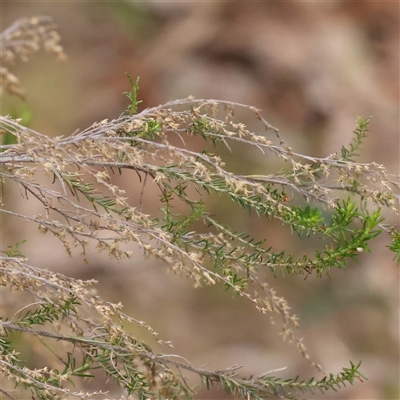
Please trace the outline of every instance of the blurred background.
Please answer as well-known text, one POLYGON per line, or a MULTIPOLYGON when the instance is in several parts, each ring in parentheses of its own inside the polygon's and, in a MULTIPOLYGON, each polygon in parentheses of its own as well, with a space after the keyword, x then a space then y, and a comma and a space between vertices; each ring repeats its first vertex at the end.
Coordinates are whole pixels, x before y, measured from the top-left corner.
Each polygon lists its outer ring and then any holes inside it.
MULTIPOLYGON (((391 173, 399 174, 399 4, 394 2, 246 2, 151 2, 56 2, 2 2, 2 29, 18 18, 49 14, 57 22, 68 61, 59 65, 50 55, 40 52, 28 63, 19 63, 11 69, 27 90, 26 103, 6 95, 2 100, 2 114, 20 115, 26 109, 32 114, 31 128, 48 135, 68 135, 97 121, 119 116, 128 104, 123 92, 130 89, 125 72, 140 79, 139 98, 143 100, 141 109, 192 95, 198 98, 224 99, 249 104, 261 109, 268 122, 277 127, 288 144, 298 152, 321 157, 337 151, 351 140, 357 115, 373 117, 370 127, 371 133, 362 150, 360 161, 384 163, 391 173)), ((86 266, 77 255, 70 259, 64 254, 62 245, 38 234, 34 226, 26 229, 5 218, 1 229, 5 245, 28 239, 21 249, 30 262, 77 278, 98 279, 98 292, 108 300, 123 303, 127 313, 150 324, 164 339, 174 342, 174 352, 207 369, 221 369, 236 363, 242 364, 244 375, 257 374, 277 368, 288 367, 279 376, 320 377, 292 346, 282 343, 278 329, 249 305, 216 287, 193 290, 186 279, 170 274, 153 260, 142 260, 140 252, 129 262, 119 264, 93 252, 86 266)), ((301 321, 299 336, 303 337, 311 355, 330 372, 337 373, 350 362, 363 361, 361 370, 368 380, 335 393, 315 394, 315 399, 399 399, 399 271, 386 248, 388 237, 382 234, 371 249, 373 255, 361 254, 360 263, 350 263, 347 271, 331 271, 331 278, 270 277, 269 283, 277 289, 278 294, 286 297, 301 321)), ((301 245, 282 226, 252 217, 240 220, 240 229, 248 229, 255 237, 264 238, 275 249, 298 249, 301 245)), ((246 165, 252 154, 238 151, 229 161, 237 170, 246 165)), ((220 392, 206 392, 199 389, 198 398, 228 398, 220 392)), ((16 191, 7 195, 16 207, 27 207, 16 191)), ((257 156, 267 174, 275 161, 257 156)), ((229 206, 215 203, 215 213, 231 210, 229 206)), ((152 343, 142 330, 133 330, 134 334, 152 343)), ((137 196, 140 189, 135 180, 131 188, 132 195, 137 196)), ((389 224, 399 222, 393 215, 387 214, 389 224)))

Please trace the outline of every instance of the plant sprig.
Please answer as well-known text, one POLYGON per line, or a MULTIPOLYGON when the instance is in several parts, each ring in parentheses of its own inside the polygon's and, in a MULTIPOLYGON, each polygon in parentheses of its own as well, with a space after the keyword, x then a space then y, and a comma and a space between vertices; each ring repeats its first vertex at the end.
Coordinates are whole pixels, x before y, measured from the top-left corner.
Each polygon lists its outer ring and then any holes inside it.
MULTIPOLYGON (((78 245, 85 260, 87 247, 92 244, 116 260, 131 258, 133 253, 128 248, 134 244, 147 256, 155 257, 172 271, 190 278, 193 286, 218 285, 249 302, 260 312, 280 320, 283 339, 295 344, 301 355, 321 372, 322 368, 308 353, 302 340, 294 334, 300 323, 286 300, 277 294, 271 284, 278 273, 323 276, 333 268, 346 269, 349 259, 356 259, 381 232, 388 232, 391 242, 387 247, 400 263, 400 234, 383 224, 382 211, 385 207, 398 214, 395 191, 400 185, 380 164, 353 162, 368 131, 369 119, 358 118, 353 138, 348 147, 342 146, 340 156, 333 154, 319 158, 297 153, 285 143, 281 134, 266 121, 258 108, 232 102, 192 98, 179 100, 138 112, 138 77, 135 83, 127 73, 132 90, 124 93, 131 102, 119 118, 97 122, 85 130, 64 138, 49 138, 8 117, 0 117, 0 130, 16 139, 0 147, 0 179, 19 188, 24 199, 41 205, 45 215, 31 213, 29 206, 21 212, 4 208, 3 214, 35 224, 41 233, 51 234, 60 241, 71 256, 78 245), (291 254, 284 248, 272 248, 267 239, 254 237, 247 231, 237 231, 233 222, 214 214, 211 200, 214 195, 249 214, 255 214, 267 224, 274 218, 302 240, 320 239, 320 248, 301 254, 291 254), (286 168, 275 174, 249 175, 234 173, 227 168, 219 150, 233 148, 232 143, 240 144, 244 148, 272 155, 284 163, 286 168), (127 177, 134 171, 143 185, 138 192, 140 207, 134 207, 120 180, 116 179, 115 170, 127 177), (253 132, 234 115, 235 108, 246 110, 261 123, 262 134, 253 132), (142 204, 143 190, 152 183, 158 194, 159 206, 157 210, 142 204), (200 137, 203 143, 195 150, 186 145, 185 138, 200 137), (182 145, 174 145, 173 137, 181 139, 182 145)), ((120 305, 107 302, 87 288, 94 282, 85 282, 28 265, 20 249, 21 242, 2 251, 0 270, 0 283, 11 290, 21 308, 9 316, 7 309, 0 321, 0 372, 39 399, 86 398, 103 398, 107 395, 100 391, 86 393, 68 389, 67 384, 78 384, 83 379, 97 379, 94 370, 101 370, 131 397, 142 399, 193 398, 194 392, 188 387, 183 371, 196 374, 206 387, 217 385, 229 393, 248 399, 257 400, 273 395, 295 400, 303 393, 338 389, 363 377, 358 365, 352 364, 337 375, 326 373, 322 379, 281 378, 268 374, 247 378, 240 377, 236 367, 220 371, 205 371, 174 355, 157 354, 145 343, 130 333, 124 324, 135 324, 147 330, 159 344, 170 346, 169 342, 161 340, 150 326, 123 313, 120 305), (38 340, 53 356, 47 368, 28 368, 10 337, 13 332, 18 332, 31 341, 38 340), (66 351, 59 343, 71 346, 66 351)))

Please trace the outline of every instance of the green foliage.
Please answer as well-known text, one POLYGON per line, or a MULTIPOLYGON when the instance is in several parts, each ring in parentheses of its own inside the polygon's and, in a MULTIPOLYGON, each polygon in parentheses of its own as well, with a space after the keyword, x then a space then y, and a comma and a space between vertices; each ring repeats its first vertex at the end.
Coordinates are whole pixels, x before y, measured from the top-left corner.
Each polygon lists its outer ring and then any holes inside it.
MULTIPOLYGON (((11 109, 13 110, 9 113, 12 118, 16 119, 18 118, 19 123, 24 126, 28 127, 30 125, 32 118, 32 111, 26 106, 25 105, 19 113, 16 109, 11 109)), ((7 130, 0 136, 2 145, 6 145, 5 146, 9 145, 16 144, 17 141, 15 136, 12 132, 14 131, 10 130, 12 131, 7 130)), ((5 150, 0 148, 0 152, 1 152, 5 150)), ((0 134, 2 133, 1 131, 0 134)))
POLYGON ((72 313, 76 315, 76 309, 74 306, 80 304, 76 297, 72 295, 68 298, 63 300, 58 304, 53 303, 50 299, 44 299, 44 302, 39 307, 34 310, 29 310, 18 318, 14 323, 20 326, 43 325, 47 322, 53 322, 62 318, 72 313))
POLYGON ((97 206, 101 207, 108 213, 113 212, 118 214, 123 212, 116 207, 116 201, 112 198, 107 197, 103 196, 95 196, 96 190, 93 184, 85 182, 82 178, 78 173, 64 173, 60 171, 56 171, 54 174, 55 176, 59 176, 66 185, 73 195, 77 197, 79 202, 79 193, 83 194, 84 196, 91 204, 96 211, 98 210, 97 206))
POLYGON ((360 155, 356 153, 359 149, 362 142, 364 138, 366 138, 369 131, 368 127, 371 119, 371 117, 363 119, 359 115, 357 118, 357 126, 353 133, 354 133, 354 137, 350 143, 350 149, 342 145, 341 152, 341 156, 343 160, 350 161, 352 157, 360 155))
POLYGON ((350 368, 343 368, 341 372, 335 376, 331 374, 319 380, 311 379, 304 381, 300 381, 298 376, 292 379, 281 379, 269 376, 250 377, 249 379, 235 379, 235 373, 224 376, 202 374, 202 379, 207 388, 216 383, 221 385, 226 391, 242 398, 254 400, 261 400, 265 398, 264 394, 265 390, 281 398, 290 399, 295 399, 299 398, 293 392, 309 393, 315 395, 317 391, 323 394, 328 390, 336 391, 346 386, 346 382, 353 384, 355 378, 362 382, 361 377, 366 379, 359 371, 360 363, 356 365, 350 362, 350 368))
POLYGON ((400 233, 396 232, 394 229, 390 232, 391 240, 391 245, 386 246, 391 250, 391 251, 395 253, 395 257, 394 258, 397 262, 397 264, 400 264, 400 233))
POLYGON ((21 252, 19 249, 21 245, 25 243, 26 241, 27 240, 22 240, 22 241, 12 246, 10 245, 4 250, 0 250, 0 253, 2 253, 8 256, 9 257, 21 257, 21 258, 25 257, 21 252))
POLYGON ((139 85, 139 77, 137 77, 136 82, 133 82, 133 81, 129 74, 125 73, 132 87, 133 88, 129 91, 123 93, 127 96, 131 103, 129 105, 125 113, 127 115, 132 115, 137 113, 137 109, 138 105, 142 102, 141 100, 137 100, 137 93, 139 88, 138 83, 139 85))

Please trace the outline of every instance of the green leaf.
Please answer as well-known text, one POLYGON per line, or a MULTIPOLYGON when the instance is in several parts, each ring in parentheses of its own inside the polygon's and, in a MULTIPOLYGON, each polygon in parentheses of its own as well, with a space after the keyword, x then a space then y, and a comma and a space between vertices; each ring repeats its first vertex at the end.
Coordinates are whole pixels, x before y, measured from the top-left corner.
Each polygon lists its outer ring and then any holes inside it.
POLYGON ((131 103, 128 107, 127 111, 124 113, 127 115, 132 115, 136 113, 137 113, 137 108, 138 104, 142 102, 142 101, 137 100, 137 95, 139 87, 138 85, 139 83, 139 77, 137 77, 135 84, 132 79, 128 73, 126 73, 126 77, 127 76, 132 87, 132 88, 129 92, 125 92, 123 93, 127 96, 131 103))
POLYGON ((356 152, 360 147, 364 138, 366 138, 369 131, 368 128, 369 122, 370 124, 371 117, 364 119, 357 115, 357 127, 353 132, 354 136, 350 144, 350 149, 342 145, 341 153, 342 159, 347 161, 351 161, 351 157, 358 156, 356 152))

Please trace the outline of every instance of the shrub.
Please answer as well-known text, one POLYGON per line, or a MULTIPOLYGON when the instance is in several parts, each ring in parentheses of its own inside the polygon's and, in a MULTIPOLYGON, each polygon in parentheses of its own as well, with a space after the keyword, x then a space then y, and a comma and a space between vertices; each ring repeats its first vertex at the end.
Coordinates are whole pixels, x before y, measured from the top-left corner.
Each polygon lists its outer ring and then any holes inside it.
MULTIPOLYGON (((354 161, 361 143, 367 136, 369 120, 358 117, 352 142, 337 153, 321 158, 298 154, 287 145, 277 129, 270 125, 257 108, 232 102, 187 98, 138 112, 138 82, 129 77, 132 88, 126 94, 130 102, 126 111, 113 121, 104 120, 68 137, 49 137, 24 126, 20 121, 7 116, 0 116, 0 128, 4 139, 0 155, 2 191, 18 187, 24 200, 40 202, 44 214, 19 213, 8 206, 1 212, 17 221, 21 219, 36 225, 41 233, 56 236, 70 256, 79 248, 83 258, 89 245, 117 260, 133 257, 129 245, 136 243, 143 251, 143 257, 154 257, 175 273, 188 277, 194 286, 216 285, 249 302, 259 311, 281 324, 283 339, 295 344, 301 354, 325 376, 319 380, 282 379, 269 373, 245 378, 239 374, 237 365, 217 372, 202 369, 175 355, 157 353, 127 330, 128 324, 136 324, 156 337, 157 342, 168 347, 170 343, 157 338, 157 333, 147 324, 124 313, 121 304, 113 304, 93 293, 91 287, 96 281, 82 281, 29 264, 20 243, 2 250, 0 273, 2 287, 11 289, 7 296, 18 309, 3 307, 0 325, 0 371, 3 376, 21 390, 38 399, 106 398, 107 394, 100 391, 86 393, 73 388, 83 379, 99 379, 98 369, 124 390, 120 398, 191 398, 196 395, 186 384, 186 374, 195 374, 207 388, 216 385, 233 394, 246 399, 260 399, 274 395, 295 400, 301 393, 334 390, 363 377, 359 363, 351 363, 337 375, 326 373, 309 355, 302 341, 295 333, 298 323, 286 300, 277 295, 268 278, 278 274, 325 275, 333 268, 344 269, 350 259, 356 259, 362 251, 369 252, 369 243, 383 231, 392 240, 388 247, 400 261, 400 236, 394 228, 383 224, 382 209, 387 208, 397 214, 395 188, 399 187, 398 178, 388 173, 382 165, 354 161), (326 245, 312 254, 298 257, 285 251, 274 252, 265 242, 253 238, 246 232, 238 232, 210 213, 207 198, 214 195, 229 199, 238 206, 266 220, 278 220, 300 238, 314 236, 326 245), (249 175, 230 172, 219 154, 233 143, 284 159, 286 168, 275 174, 249 175), (144 188, 151 180, 158 186, 160 211, 153 215, 146 214, 141 207, 134 208, 116 176, 137 173, 144 188), (16 349, 16 333, 22 334, 26 342, 40 344, 51 352, 53 359, 44 359, 45 367, 27 366, 16 349), (251 112, 266 132, 256 134, 235 118, 234 112, 237 108, 251 112), (185 137, 199 137, 202 150, 192 150, 185 143, 185 137), (171 143, 177 137, 181 139, 181 147, 171 143)), ((1 35, 1 58, 5 65, 19 58, 25 59, 41 47, 64 57, 53 22, 47 17, 19 20, 1 35)), ((2 89, 21 96, 23 91, 18 79, 4 66, 2 89)), ((0 388, 5 397, 14 398, 11 390, 0 388)))

